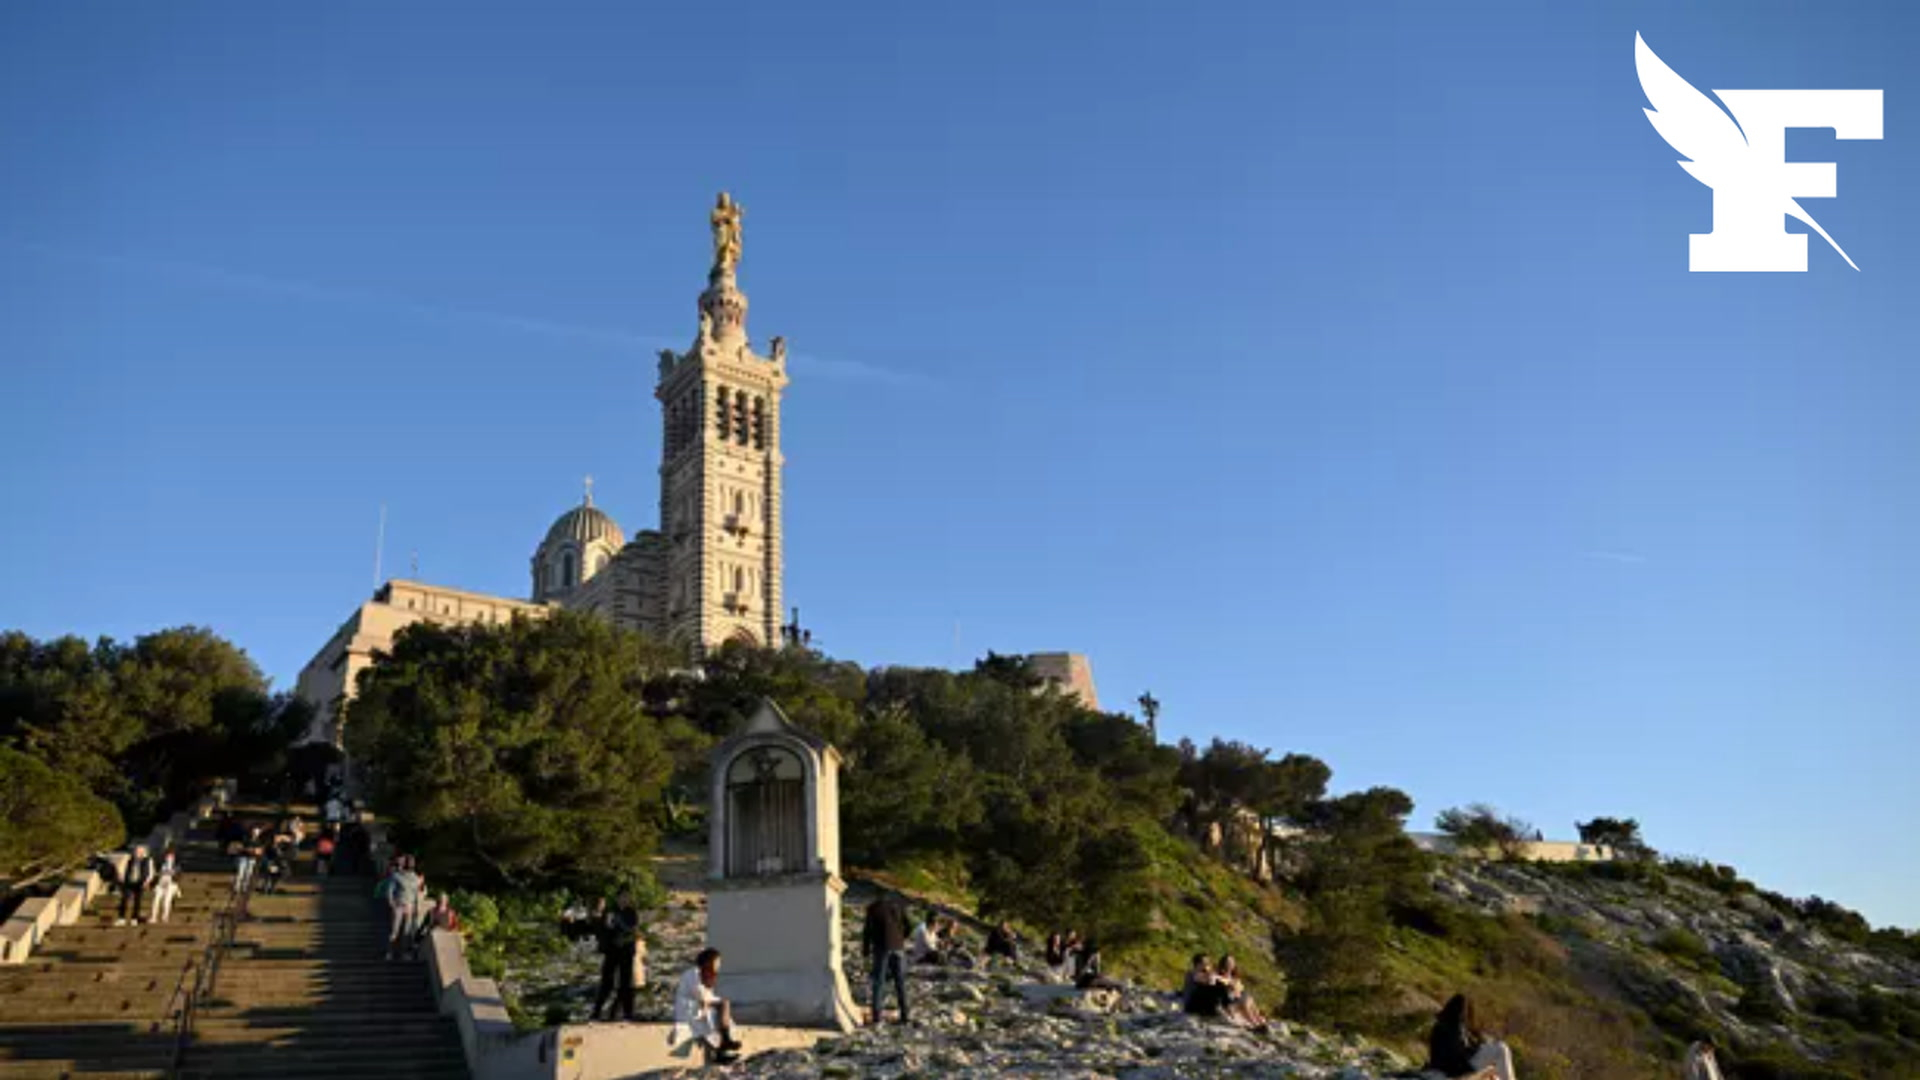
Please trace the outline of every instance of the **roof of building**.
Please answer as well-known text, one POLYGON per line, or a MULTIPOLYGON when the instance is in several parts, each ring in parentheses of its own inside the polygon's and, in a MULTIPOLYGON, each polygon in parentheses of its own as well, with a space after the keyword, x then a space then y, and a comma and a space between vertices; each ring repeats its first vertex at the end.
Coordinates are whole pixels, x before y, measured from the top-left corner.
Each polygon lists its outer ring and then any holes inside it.
POLYGON ((547 534, 545 543, 556 543, 570 540, 582 544, 607 538, 616 548, 626 543, 624 532, 610 516, 593 505, 590 498, 563 514, 554 523, 547 534))

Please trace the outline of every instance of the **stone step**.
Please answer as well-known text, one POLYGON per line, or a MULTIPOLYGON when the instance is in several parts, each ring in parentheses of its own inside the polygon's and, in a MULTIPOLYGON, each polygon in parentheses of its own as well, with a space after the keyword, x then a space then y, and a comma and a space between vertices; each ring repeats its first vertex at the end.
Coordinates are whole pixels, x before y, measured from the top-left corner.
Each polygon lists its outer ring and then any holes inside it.
MULTIPOLYGON (((430 994, 424 980, 345 982, 302 980, 266 980, 224 976, 216 983, 216 996, 223 999, 251 995, 267 998, 324 1001, 357 996, 385 1000, 430 994)), ((171 980, 162 982, 139 982, 78 988, 66 985, 24 987, 0 1000, 0 1018, 21 1013, 26 1009, 73 1004, 145 999, 170 996, 178 983, 171 980)))
MULTIPOLYGON (((422 963, 384 960, 389 924, 386 908, 372 896, 373 877, 321 877, 314 873, 309 850, 273 893, 251 894, 230 951, 222 958, 217 992, 201 1006, 181 1076, 202 1079, 268 1075, 306 1080, 340 1080, 345 1077, 453 1079, 467 1075, 456 1027, 438 1012, 422 963)), ((0 972, 0 1078, 165 1076, 175 1050, 171 1024, 163 1018, 185 976, 188 986, 217 924, 216 916, 232 904, 233 859, 216 851, 206 830, 182 844, 182 891, 166 924, 114 925, 119 898, 106 894, 75 924, 53 930, 31 964, 0 972)), ((253 817, 275 817, 274 808, 253 808, 253 817)))
POLYGON ((157 1058, 151 1063, 141 1063, 142 1067, 127 1068, 125 1062, 114 1068, 98 1068, 93 1060, 10 1061, 0 1060, 0 1080, 157 1080, 167 1077, 172 1053, 171 1048, 164 1059, 157 1058))
POLYGON ((236 1075, 284 1077, 298 1073, 359 1077, 371 1075, 413 1076, 430 1073, 466 1076, 466 1065, 457 1041, 433 1045, 417 1040, 403 1046, 375 1045, 359 1048, 337 1048, 304 1044, 282 1046, 261 1044, 191 1044, 185 1057, 193 1072, 204 1075, 236 1075))
MULTIPOLYGON (((277 1080, 340 1080, 341 1066, 331 1062, 306 1062, 296 1054, 288 1054, 281 1060, 266 1062, 243 1059, 233 1062, 215 1062, 203 1067, 197 1066, 184 1068, 177 1074, 180 1080, 211 1080, 215 1078, 272 1076, 277 1080)), ((350 1066, 354 1078, 393 1078, 397 1080, 467 1080, 470 1076, 464 1063, 456 1059, 441 1063, 424 1063, 405 1058, 375 1063, 357 1063, 350 1066)), ((71 1080, 96 1080, 93 1073, 71 1080)), ((60 1074, 22 1074, 34 1076, 56 1076, 60 1074)), ((14 1080, 9 1075, 0 1073, 7 1080, 14 1080)))
MULTIPOLYGON (((343 1025, 296 1026, 273 1028, 247 1027, 220 1028, 196 1026, 192 1043, 196 1047, 217 1045, 227 1049, 242 1044, 255 1044, 270 1049, 300 1046, 333 1053, 356 1051, 370 1053, 459 1050, 458 1034, 440 1025, 423 1024, 349 1028, 343 1025)), ((66 1059, 85 1058, 121 1060, 131 1057, 151 1056, 159 1046, 170 1052, 175 1036, 170 1025, 134 1036, 101 1037, 54 1032, 29 1038, 0 1039, 0 1060, 66 1059)))

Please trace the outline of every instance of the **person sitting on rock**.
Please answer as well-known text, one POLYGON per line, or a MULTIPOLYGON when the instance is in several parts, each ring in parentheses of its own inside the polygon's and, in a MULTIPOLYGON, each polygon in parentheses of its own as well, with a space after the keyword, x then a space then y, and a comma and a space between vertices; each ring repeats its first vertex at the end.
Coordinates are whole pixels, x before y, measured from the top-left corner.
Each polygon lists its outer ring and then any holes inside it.
POLYGON ((1059 931, 1054 931, 1048 935, 1043 951, 1044 960, 1052 981, 1064 981, 1068 957, 1065 948, 1065 935, 1059 931))
POLYGON ((1121 984, 1104 976, 1099 945, 1096 940, 1090 938, 1075 954, 1073 983, 1079 990, 1099 989, 1118 989, 1121 984))
POLYGON ((710 1064, 728 1064, 738 1059, 742 1043, 735 1038, 729 1002, 713 993, 722 957, 719 950, 708 946, 699 953, 692 968, 685 972, 677 984, 674 1001, 674 1022, 669 1034, 669 1045, 675 1045, 688 1036, 699 1041, 710 1064))
POLYGON ((1474 1080, 1514 1080, 1510 1052, 1503 1042, 1489 1039, 1478 1031, 1471 1005, 1462 993, 1449 999, 1438 1014, 1429 1039, 1429 1060, 1424 1068, 1453 1080, 1464 1077, 1474 1080))
POLYGON ((964 945, 957 919, 949 915, 936 922, 937 943, 940 955, 939 962, 946 965, 970 970, 976 966, 976 958, 964 945))
POLYGON ((1018 958, 1017 938, 1009 922, 1003 918, 989 933, 985 947, 985 954, 990 965, 997 957, 1017 964, 1018 958))
POLYGON ((944 961, 940 931, 940 921, 929 914, 915 925, 909 942, 908 953, 912 962, 918 964, 940 964, 944 961))
POLYGON ((1231 1020, 1254 1031, 1264 1033, 1269 1029, 1269 1022, 1251 996, 1247 993, 1235 959, 1231 954, 1223 954, 1215 968, 1215 981, 1221 989, 1224 1002, 1223 1012, 1231 1020))
POLYGON ((1715 1047, 1711 1040, 1701 1040, 1693 1043, 1687 1051, 1684 1075, 1684 1080, 1722 1080, 1722 1074, 1718 1068, 1715 1047))
POLYGON ((1222 1006, 1222 994, 1209 957, 1203 953, 1195 953, 1185 976, 1181 992, 1182 1010, 1189 1014, 1207 1017, 1219 1016, 1222 1006))

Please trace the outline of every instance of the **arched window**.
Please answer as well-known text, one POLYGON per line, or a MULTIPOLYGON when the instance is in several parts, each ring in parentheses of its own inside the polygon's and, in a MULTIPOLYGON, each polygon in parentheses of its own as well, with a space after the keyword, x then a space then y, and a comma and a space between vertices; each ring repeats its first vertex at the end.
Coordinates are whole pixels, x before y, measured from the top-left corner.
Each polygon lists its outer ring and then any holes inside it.
POLYGON ((575 579, 575 564, 572 552, 567 552, 562 555, 561 588, 571 587, 575 579))
POLYGON ((768 746, 748 750, 728 764, 726 774, 727 809, 728 815, 724 864, 727 877, 749 877, 790 873, 806 869, 807 851, 805 785, 805 768, 799 757, 787 749, 768 746))

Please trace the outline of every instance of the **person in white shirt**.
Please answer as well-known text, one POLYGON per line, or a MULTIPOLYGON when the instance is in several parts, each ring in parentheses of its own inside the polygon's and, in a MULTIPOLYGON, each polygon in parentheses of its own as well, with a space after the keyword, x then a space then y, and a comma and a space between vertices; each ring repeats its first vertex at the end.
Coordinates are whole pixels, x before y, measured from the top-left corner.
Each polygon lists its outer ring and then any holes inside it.
POLYGON ((171 907, 181 891, 177 881, 179 871, 177 854, 174 848, 168 846, 157 865, 157 876, 152 893, 150 922, 161 923, 170 922, 171 907))
POLYGON ((698 954, 694 966, 684 973, 677 986, 674 1001, 674 1022, 669 1037, 670 1044, 677 1045, 685 1036, 698 1040, 711 1063, 724 1064, 737 1060, 742 1044, 735 1038, 729 1002, 714 994, 721 958, 720 950, 708 946, 698 954))
POLYGON ((923 918, 914 928, 911 934, 907 952, 909 960, 913 963, 939 963, 941 958, 941 943, 938 929, 930 918, 923 918))
POLYGON ((1722 1080, 1722 1074, 1718 1068, 1715 1049, 1711 1041, 1698 1041, 1691 1045, 1687 1053, 1685 1068, 1685 1080, 1722 1080))

